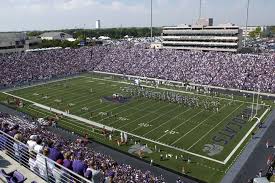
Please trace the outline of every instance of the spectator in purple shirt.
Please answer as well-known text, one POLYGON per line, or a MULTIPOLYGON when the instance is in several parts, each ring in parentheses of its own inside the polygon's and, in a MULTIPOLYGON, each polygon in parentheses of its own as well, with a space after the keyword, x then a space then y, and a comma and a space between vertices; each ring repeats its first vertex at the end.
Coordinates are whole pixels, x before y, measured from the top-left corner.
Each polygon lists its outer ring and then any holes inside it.
POLYGON ((72 165, 71 156, 71 152, 66 152, 64 156, 63 165, 64 167, 70 170, 72 170, 72 165))
POLYGON ((115 175, 115 172, 109 172, 108 177, 105 178, 104 183, 113 183, 114 182, 113 179, 115 175))
MULTIPOLYGON (((49 145, 53 148, 49 141, 50 140, 56 144, 62 144, 62 150, 56 148, 61 152, 69 152, 64 154, 63 166, 72 170, 72 160, 71 156, 74 152, 78 152, 74 161, 73 168, 74 173, 70 173, 61 167, 62 161, 59 159, 55 162, 60 163, 60 166, 55 166, 51 160, 47 159, 47 166, 51 176, 53 175, 57 182, 62 179, 61 183, 65 183, 74 181, 77 182, 81 182, 81 175, 85 175, 96 183, 105 180, 105 182, 149 182, 149 180, 153 180, 151 172, 147 171, 145 172, 125 164, 119 164, 109 156, 95 151, 89 147, 80 145, 77 141, 72 141, 58 134, 53 133, 45 129, 41 128, 37 124, 33 124, 28 120, 6 114, 0 112, 0 119, 2 124, 9 123, 6 127, 8 131, 17 124, 19 125, 19 131, 22 136, 22 142, 25 143, 30 138, 30 134, 39 134, 36 139, 38 143, 34 148, 36 151, 43 152, 46 157, 49 157, 50 153, 49 145), (57 171, 61 171, 61 177, 57 175, 57 171), (88 169, 86 161, 90 162, 88 169), (47 143, 42 145, 42 140, 47 143), (70 175, 67 179, 64 175, 66 175, 70 175), (83 161, 83 156, 86 159, 83 161), (75 174, 81 174, 78 176, 75 174)), ((23 153, 15 144, 15 149, 9 152, 11 154, 15 154, 26 158, 28 164, 25 166, 29 166, 32 171, 37 170, 41 176, 46 177, 45 170, 45 157, 34 153, 29 159, 29 152, 27 146, 23 153)), ((0 134, 0 147, 10 145, 11 148, 14 145, 14 141, 5 142, 0 134)), ((154 177, 154 183, 163 183, 163 178, 161 177, 154 177)))
POLYGON ((78 174, 82 176, 84 176, 85 170, 86 172, 87 167, 86 163, 83 160, 83 156, 81 152, 78 152, 76 155, 76 157, 72 164, 73 171, 78 174))
POLYGON ((13 137, 14 136, 20 131, 18 131, 19 129, 19 125, 16 124, 16 125, 12 127, 10 131, 9 130, 8 134, 13 137))
POLYGON ((59 159, 63 160, 64 158, 62 152, 61 154, 61 149, 62 145, 61 144, 57 144, 54 148, 52 140, 49 145, 50 152, 49 157, 51 159, 54 161, 57 161, 59 159))

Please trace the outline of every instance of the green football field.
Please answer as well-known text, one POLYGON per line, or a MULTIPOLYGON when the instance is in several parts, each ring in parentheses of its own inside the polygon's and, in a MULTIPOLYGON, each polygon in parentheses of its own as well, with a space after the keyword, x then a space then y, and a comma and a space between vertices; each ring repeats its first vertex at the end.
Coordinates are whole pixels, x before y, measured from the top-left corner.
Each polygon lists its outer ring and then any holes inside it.
MULTIPOLYGON (((178 87, 172 87, 161 86, 157 88, 144 84, 143 88, 156 92, 173 92, 183 96, 194 97, 203 102, 219 101, 219 107, 216 112, 216 108, 208 110, 202 107, 192 107, 182 104, 159 100, 151 99, 143 97, 131 96, 121 89, 129 87, 135 88, 131 82, 126 80, 114 79, 112 77, 86 74, 78 77, 60 81, 51 82, 43 84, 10 91, 5 93, 24 99, 33 104, 27 106, 27 110, 31 112, 36 111, 41 111, 46 114, 51 112, 46 110, 48 106, 52 110, 65 111, 69 110, 68 119, 66 123, 67 126, 72 126, 71 130, 85 127, 90 122, 94 125, 100 124, 118 131, 123 131, 129 134, 129 137, 133 137, 142 140, 143 142, 165 148, 167 153, 179 156, 182 154, 196 160, 200 166, 198 170, 205 174, 200 176, 195 173, 190 172, 190 175, 208 181, 215 181, 215 170, 218 170, 220 178, 233 162, 249 138, 249 135, 256 126, 256 120, 249 120, 252 98, 234 97, 233 99, 227 95, 221 95, 199 94, 195 92, 188 92, 178 87), (129 98, 122 103, 115 102, 111 99, 115 93, 129 98), (209 170, 202 170, 211 168, 212 175, 207 175, 209 170), (43 108, 36 104, 42 104, 43 108)), ((264 104, 260 106, 257 112, 257 117, 262 117, 267 108, 264 104)), ((180 165, 171 163, 168 167, 181 172, 180 165)), ((160 153, 154 153, 154 157, 159 156, 160 153)), ((165 167, 168 162, 160 163, 165 167)))

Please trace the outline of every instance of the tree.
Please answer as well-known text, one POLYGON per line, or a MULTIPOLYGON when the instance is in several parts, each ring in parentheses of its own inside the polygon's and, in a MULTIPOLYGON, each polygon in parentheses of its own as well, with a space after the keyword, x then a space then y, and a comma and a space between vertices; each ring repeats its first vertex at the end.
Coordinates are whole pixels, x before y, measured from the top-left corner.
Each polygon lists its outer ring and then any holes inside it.
POLYGON ((255 31, 251 31, 250 33, 249 31, 249 37, 253 39, 257 38, 256 37, 255 31))
POLYGON ((57 47, 67 48, 65 47, 77 48, 79 43, 79 41, 69 42, 71 41, 63 40, 65 41, 59 40, 42 40, 42 43, 37 47, 42 48, 57 47))
POLYGON ((41 35, 43 32, 39 31, 34 31, 30 32, 27 32, 27 36, 29 37, 33 37, 41 35))
POLYGON ((275 34, 275 26, 271 26, 270 28, 270 32, 271 36, 274 36, 275 34))
POLYGON ((261 37, 262 34, 261 27, 257 27, 255 30, 250 32, 249 35, 250 37, 254 39, 260 37, 261 37))

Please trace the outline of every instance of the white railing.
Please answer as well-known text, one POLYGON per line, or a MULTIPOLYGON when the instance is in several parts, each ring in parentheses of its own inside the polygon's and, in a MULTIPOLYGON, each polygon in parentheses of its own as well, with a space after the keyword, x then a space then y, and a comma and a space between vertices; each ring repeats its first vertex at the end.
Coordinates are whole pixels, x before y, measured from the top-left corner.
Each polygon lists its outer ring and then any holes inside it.
MULTIPOLYGON (((91 183, 91 181, 58 164, 52 160, 39 153, 36 152, 29 149, 28 146, 19 141, 7 134, 0 130, 0 151, 2 151, 19 163, 22 167, 23 166, 46 181, 49 182, 53 182, 66 183, 70 182, 81 183, 91 183)), ((34 180, 30 180, 30 182, 34 180)))

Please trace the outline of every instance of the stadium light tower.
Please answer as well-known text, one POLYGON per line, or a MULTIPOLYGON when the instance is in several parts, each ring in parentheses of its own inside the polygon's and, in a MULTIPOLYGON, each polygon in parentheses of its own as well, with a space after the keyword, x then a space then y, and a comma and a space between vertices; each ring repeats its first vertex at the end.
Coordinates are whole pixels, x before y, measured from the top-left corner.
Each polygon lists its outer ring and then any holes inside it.
POLYGON ((200 0, 199 9, 199 20, 201 18, 201 14, 202 6, 202 0, 200 0))
POLYGON ((248 37, 247 32, 247 31, 249 16, 249 12, 250 0, 247 0, 247 6, 246 19, 246 29, 245 27, 246 31, 244 42, 244 47, 246 47, 247 35, 248 37))
POLYGON ((152 6, 153 6, 153 2, 152 1, 154 0, 151 0, 151 42, 153 41, 153 14, 152 16, 153 11, 153 7, 152 6))

